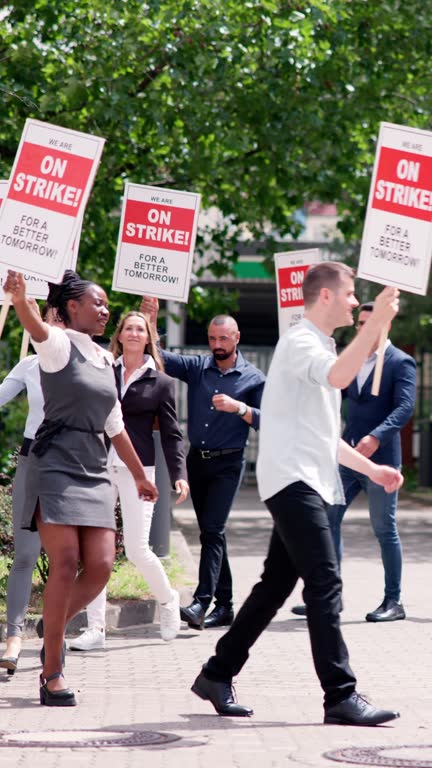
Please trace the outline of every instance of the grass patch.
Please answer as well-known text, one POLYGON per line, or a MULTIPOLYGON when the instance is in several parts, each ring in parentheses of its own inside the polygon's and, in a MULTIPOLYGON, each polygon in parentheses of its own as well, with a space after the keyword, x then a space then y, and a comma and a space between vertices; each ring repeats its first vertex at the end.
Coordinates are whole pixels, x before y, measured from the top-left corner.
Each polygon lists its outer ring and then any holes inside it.
MULTIPOLYGON (((108 600, 111 599, 141 599, 152 596, 147 584, 136 568, 132 563, 125 559, 116 564, 108 584, 108 600)), ((161 561, 172 587, 177 589, 188 583, 187 577, 175 551, 171 551, 171 557, 162 559, 161 561)))
MULTIPOLYGON (((147 584, 134 565, 126 559, 120 559, 115 565, 108 586, 108 600, 136 600, 150 597, 151 593, 147 584)), ((174 549, 169 558, 160 559, 162 563, 172 587, 178 589, 191 583, 174 549)), ((28 611, 28 615, 38 615, 42 613, 42 603, 43 583, 37 570, 34 570, 32 592, 28 611)), ((5 556, 0 556, 0 621, 5 621, 6 613, 6 585, 7 577, 11 563, 11 559, 5 556)))

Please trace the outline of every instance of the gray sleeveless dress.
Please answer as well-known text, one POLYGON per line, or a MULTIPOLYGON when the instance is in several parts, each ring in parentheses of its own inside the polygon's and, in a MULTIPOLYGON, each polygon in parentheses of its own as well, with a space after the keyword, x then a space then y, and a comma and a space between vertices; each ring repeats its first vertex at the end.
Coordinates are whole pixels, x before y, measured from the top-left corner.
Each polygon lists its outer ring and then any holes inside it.
POLYGON ((117 400, 117 394, 113 369, 107 359, 104 369, 97 367, 83 356, 72 341, 69 363, 61 370, 54 373, 40 372, 45 404, 45 417, 29 453, 25 503, 22 527, 36 531, 34 515, 38 499, 43 522, 79 526, 93 526, 115 529, 114 506, 114 496, 107 470, 107 454, 103 434, 106 420, 117 400))

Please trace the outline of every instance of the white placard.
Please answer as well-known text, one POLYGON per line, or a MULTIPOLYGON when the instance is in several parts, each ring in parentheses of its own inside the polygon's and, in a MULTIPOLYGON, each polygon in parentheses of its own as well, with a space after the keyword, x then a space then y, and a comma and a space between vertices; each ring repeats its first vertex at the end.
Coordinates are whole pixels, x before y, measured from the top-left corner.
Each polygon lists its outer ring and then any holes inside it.
POLYGON ((60 281, 66 267, 70 265, 71 255, 100 159, 105 139, 30 119, 26 121, 3 203, 0 209, 0 246, 1 262, 11 268, 54 282, 60 281))
POLYGON ((126 183, 124 196, 115 266, 112 286, 113 290, 140 295, 144 294, 164 299, 187 302, 189 290, 200 203, 200 194, 178 191, 137 184, 126 183))
POLYGON ((283 333, 302 319, 304 312, 304 304, 302 287, 305 275, 310 265, 321 262, 320 249, 305 249, 280 253, 276 253, 274 257, 276 270, 279 334, 283 333))
MULTIPOLYGON (((48 293, 48 283, 47 281, 32 274, 24 272, 23 275, 26 282, 26 295, 32 298, 46 300, 48 293)), ((77 263, 82 225, 82 221, 80 221, 75 236, 72 249, 65 265, 65 269, 75 269, 77 263)), ((4 301, 3 287, 9 267, 0 263, 0 303, 4 301)), ((0 209, 6 193, 8 182, 0 180, 0 209)))
POLYGON ((386 123, 381 123, 362 241, 358 276, 381 284, 394 286, 416 294, 425 295, 427 291, 432 251, 432 132, 386 123))
MULTIPOLYGON (((24 278, 26 281, 26 292, 28 296, 37 299, 46 299, 48 292, 48 283, 44 280, 28 273, 24 273, 24 278)), ((0 303, 4 301, 3 285, 6 279, 9 267, 0 262, 0 303)), ((0 210, 5 197, 8 185, 8 182, 4 180, 0 180, 0 210)))

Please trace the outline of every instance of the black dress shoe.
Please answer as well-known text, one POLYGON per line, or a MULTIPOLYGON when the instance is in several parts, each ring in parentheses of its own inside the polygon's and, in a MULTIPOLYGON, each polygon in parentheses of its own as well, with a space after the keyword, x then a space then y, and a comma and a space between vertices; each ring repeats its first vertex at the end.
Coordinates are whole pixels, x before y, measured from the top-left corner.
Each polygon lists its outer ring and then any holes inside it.
MULTIPOLYGON (((294 606, 291 608, 291 612, 296 615, 299 616, 306 617, 307 613, 307 609, 306 605, 302 605, 294 606)), ((340 607, 340 611, 343 611, 343 605, 341 600, 340 607)))
POLYGON ((194 600, 189 606, 185 607, 180 607, 180 613, 181 619, 187 623, 191 628, 203 630, 205 614, 205 610, 199 601, 194 600))
POLYGON ((406 615, 402 604, 394 600, 385 598, 382 604, 374 611, 367 614, 365 618, 367 622, 384 622, 402 620, 406 618, 406 615))
POLYGON ((217 713, 220 715, 240 717, 246 717, 252 715, 253 711, 251 708, 237 704, 234 700, 233 695, 233 688, 230 683, 210 680, 204 676, 204 672, 201 672, 190 689, 203 700, 209 700, 213 705, 217 713))
POLYGON ((324 723, 329 724, 364 726, 375 726, 392 720, 400 717, 399 712, 378 709, 371 705, 367 700, 357 693, 353 692, 350 697, 335 705, 325 710, 324 723))
POLYGON ((234 618, 234 614, 233 609, 222 606, 216 606, 210 614, 205 618, 204 623, 204 628, 212 628, 224 626, 230 626, 233 622, 234 618))

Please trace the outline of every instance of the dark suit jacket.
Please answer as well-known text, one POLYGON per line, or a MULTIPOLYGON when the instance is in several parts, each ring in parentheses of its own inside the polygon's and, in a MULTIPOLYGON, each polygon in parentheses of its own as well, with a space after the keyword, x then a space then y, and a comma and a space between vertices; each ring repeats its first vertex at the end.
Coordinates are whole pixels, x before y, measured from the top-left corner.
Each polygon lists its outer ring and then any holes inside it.
POLYGON ((385 351, 380 391, 378 396, 373 396, 371 392, 374 370, 370 373, 359 394, 356 378, 342 394, 347 406, 346 422, 342 438, 354 447, 363 436, 372 435, 380 441, 380 446, 370 458, 374 463, 398 466, 402 464, 400 431, 413 415, 416 395, 416 364, 413 358, 390 344, 385 351))
POLYGON ((172 485, 178 479, 187 479, 187 474, 185 458, 185 448, 181 432, 177 420, 175 401, 175 383, 173 379, 161 371, 148 369, 135 381, 131 383, 122 399, 120 394, 121 390, 121 366, 117 365, 114 370, 126 430, 141 461, 144 466, 153 466, 155 462, 155 451, 153 439, 153 429, 156 417, 160 433, 162 445, 172 485))

